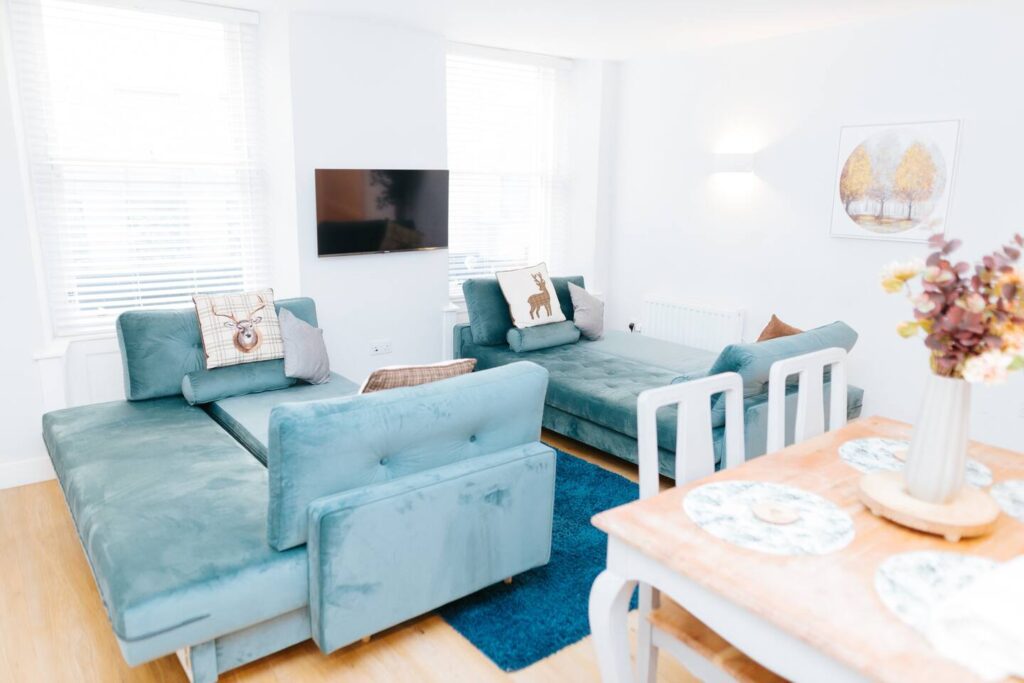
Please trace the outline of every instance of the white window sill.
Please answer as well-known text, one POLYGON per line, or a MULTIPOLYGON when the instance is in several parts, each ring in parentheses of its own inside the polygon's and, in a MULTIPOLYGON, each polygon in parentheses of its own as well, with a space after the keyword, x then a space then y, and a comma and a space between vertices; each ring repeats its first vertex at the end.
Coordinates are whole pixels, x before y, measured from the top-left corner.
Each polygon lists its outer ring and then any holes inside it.
POLYGON ((33 354, 33 359, 38 361, 64 358, 73 344, 86 343, 96 343, 113 348, 117 346, 117 334, 95 334, 88 335, 57 337, 52 339, 33 354))

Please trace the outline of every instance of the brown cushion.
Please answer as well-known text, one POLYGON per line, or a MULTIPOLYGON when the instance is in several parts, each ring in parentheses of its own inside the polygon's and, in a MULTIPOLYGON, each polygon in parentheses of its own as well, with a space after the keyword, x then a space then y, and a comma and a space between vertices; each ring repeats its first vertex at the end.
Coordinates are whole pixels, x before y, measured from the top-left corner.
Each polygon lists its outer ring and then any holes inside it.
POLYGON ((443 362, 429 365, 394 366, 381 368, 371 373, 362 386, 360 393, 369 393, 394 388, 414 386, 470 373, 474 370, 477 360, 471 358, 443 362))
POLYGON ((799 334, 802 330, 787 324, 780 320, 777 316, 773 314, 769 322, 762 331, 756 342, 768 341, 772 339, 799 334))

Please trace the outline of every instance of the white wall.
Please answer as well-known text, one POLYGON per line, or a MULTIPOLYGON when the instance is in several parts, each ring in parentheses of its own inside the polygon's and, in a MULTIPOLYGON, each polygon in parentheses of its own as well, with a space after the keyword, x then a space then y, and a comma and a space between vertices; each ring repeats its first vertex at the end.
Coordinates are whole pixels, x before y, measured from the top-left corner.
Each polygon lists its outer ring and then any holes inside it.
POLYGON ((292 17, 291 52, 295 162, 301 286, 303 294, 317 299, 319 323, 324 330, 333 369, 359 382, 372 370, 383 365, 438 361, 442 356, 442 314, 447 302, 447 250, 317 258, 314 168, 446 169, 445 100, 445 43, 443 37, 401 28, 315 14, 299 14, 292 17), (370 356, 370 341, 390 338, 393 354, 370 356))
MULTIPOLYGON (((977 3, 972 6, 694 54, 629 61, 622 65, 617 138, 609 313, 609 326, 622 329, 629 320, 638 320, 643 295, 655 293, 747 310, 746 338, 754 338, 772 313, 804 329, 842 318, 861 334, 852 356, 852 380, 867 390, 865 413, 914 420, 928 367, 923 343, 897 338, 893 327, 911 312, 903 299, 881 293, 877 276, 886 262, 925 254, 925 246, 828 237, 840 125, 961 118, 960 152, 949 220, 949 234, 965 238, 969 257, 994 248, 1024 226, 1016 205, 1024 156, 1024 95, 1012 80, 1013 65, 1024 64, 1024 7, 1008 3, 977 3), (709 175, 712 151, 757 152, 755 178, 709 175)), ((975 391, 974 437, 1006 446, 1024 448, 1024 377, 1018 376, 1008 386, 975 391)))
POLYGON ((33 357, 43 340, 43 324, 30 234, 27 228, 27 203, 15 130, 7 65, 8 54, 0 48, 0 224, 3 236, 0 242, 0 266, 3 308, 7 323, 5 334, 0 335, 0 358, 2 362, 0 400, 0 435, 3 445, 0 449, 0 479, 20 483, 34 478, 45 452, 40 437, 43 399, 39 372, 33 357))

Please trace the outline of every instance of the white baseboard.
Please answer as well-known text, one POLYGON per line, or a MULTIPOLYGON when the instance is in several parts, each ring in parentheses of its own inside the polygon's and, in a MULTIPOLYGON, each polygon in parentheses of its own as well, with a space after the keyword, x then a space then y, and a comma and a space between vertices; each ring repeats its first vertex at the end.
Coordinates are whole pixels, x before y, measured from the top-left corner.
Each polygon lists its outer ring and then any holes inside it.
POLYGON ((49 457, 42 456, 8 463, 0 463, 0 490, 48 480, 56 477, 49 457))

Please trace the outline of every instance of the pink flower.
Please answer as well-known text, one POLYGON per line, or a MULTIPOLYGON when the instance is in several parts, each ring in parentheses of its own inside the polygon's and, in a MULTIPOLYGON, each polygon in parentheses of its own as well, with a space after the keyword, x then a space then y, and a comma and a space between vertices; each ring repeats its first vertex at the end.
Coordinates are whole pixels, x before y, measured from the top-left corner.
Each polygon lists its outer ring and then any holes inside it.
POLYGON ((957 305, 972 313, 980 313, 984 311, 986 307, 986 301, 981 295, 975 292, 972 292, 957 300, 957 305))
POLYGON ((955 275, 953 271, 936 266, 929 266, 924 270, 923 279, 927 282, 938 285, 948 284, 955 279, 955 275))
POLYGON ((932 299, 927 294, 921 293, 911 299, 915 309, 923 314, 927 314, 935 310, 936 305, 932 299))
POLYGON ((980 355, 969 358, 964 365, 962 375, 965 380, 972 383, 980 383, 989 385, 1002 383, 1007 380, 1010 368, 1014 361, 1014 356, 1000 351, 989 351, 980 355))

